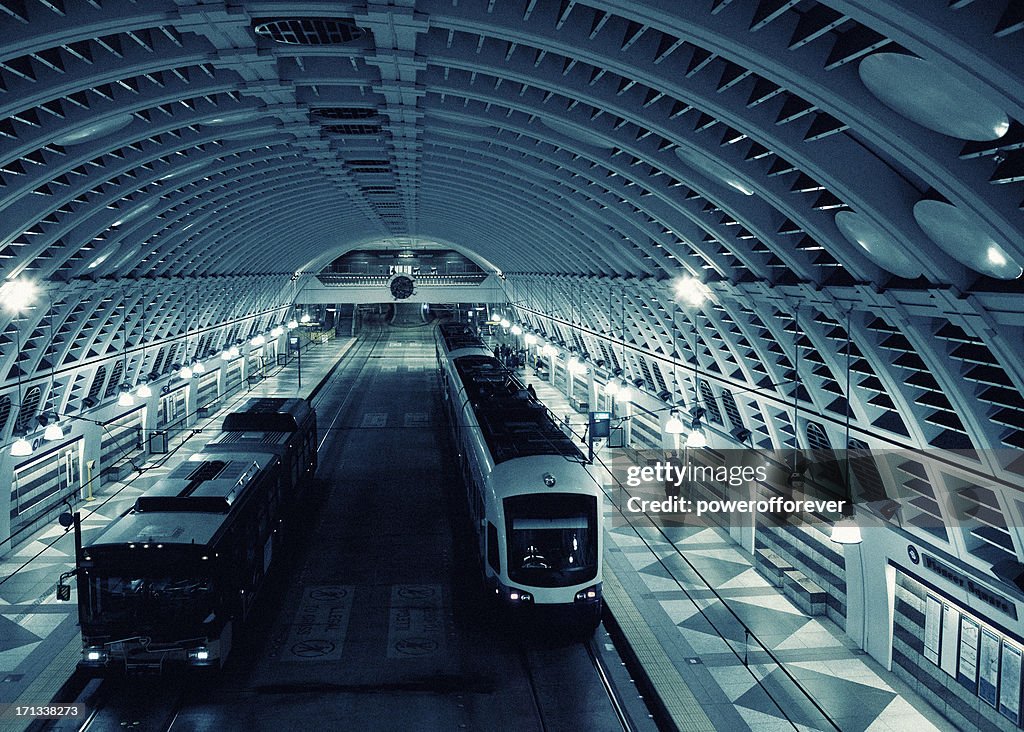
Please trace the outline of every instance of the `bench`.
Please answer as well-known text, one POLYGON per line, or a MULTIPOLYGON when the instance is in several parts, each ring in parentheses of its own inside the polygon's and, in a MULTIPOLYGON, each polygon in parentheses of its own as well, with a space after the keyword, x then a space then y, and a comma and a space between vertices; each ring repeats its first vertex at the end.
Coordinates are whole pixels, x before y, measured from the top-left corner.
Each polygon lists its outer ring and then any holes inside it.
POLYGON ((799 609, 809 616, 820 616, 826 614, 826 591, 819 586, 798 570, 791 570, 786 572, 783 581, 783 590, 786 596, 790 598, 799 609))
POLYGON ((756 549, 754 555, 754 568, 776 587, 782 587, 785 573, 794 569, 791 563, 786 560, 774 550, 766 548, 756 549))

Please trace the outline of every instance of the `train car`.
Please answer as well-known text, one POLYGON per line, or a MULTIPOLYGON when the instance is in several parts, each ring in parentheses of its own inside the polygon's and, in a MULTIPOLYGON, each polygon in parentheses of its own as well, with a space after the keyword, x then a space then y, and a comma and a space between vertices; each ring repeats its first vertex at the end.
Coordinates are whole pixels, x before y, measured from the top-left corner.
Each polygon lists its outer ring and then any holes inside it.
POLYGON ((443 391, 467 489, 470 514, 478 536, 483 578, 489 592, 507 607, 523 614, 540 615, 564 627, 591 630, 600 622, 602 592, 603 520, 600 488, 579 448, 560 429, 544 406, 534 399, 515 376, 489 353, 482 342, 452 341, 442 324, 436 336, 443 391))
POLYGON ((86 670, 162 671, 174 666, 219 668, 227 659, 234 639, 252 611, 279 551, 282 536, 302 504, 304 490, 316 467, 316 417, 306 400, 253 400, 240 411, 226 416, 221 434, 137 499, 135 505, 80 551, 77 566, 79 614, 83 645, 80 667, 86 670))

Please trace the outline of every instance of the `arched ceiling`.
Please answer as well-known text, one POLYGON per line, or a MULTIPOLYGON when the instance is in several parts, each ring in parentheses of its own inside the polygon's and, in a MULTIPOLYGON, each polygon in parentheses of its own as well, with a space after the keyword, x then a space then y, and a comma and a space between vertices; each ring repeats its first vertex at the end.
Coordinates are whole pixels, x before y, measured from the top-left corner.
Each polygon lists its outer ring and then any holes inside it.
MULTIPOLYGON (((909 3, 896 0, 397 0, 387 3, 161 0, 0 0, 0 265, 6 278, 42 282, 50 297, 23 322, 7 322, 4 345, 24 341, 21 355, 5 354, 6 383, 54 363, 91 368, 129 344, 134 349, 127 374, 151 373, 154 343, 185 338, 185 354, 205 354, 275 320, 300 288, 296 281, 354 246, 405 237, 443 241, 499 268, 522 318, 592 353, 624 340, 637 351, 622 368, 689 401, 687 386, 652 368, 676 360, 671 279, 689 273, 708 285, 710 304, 686 314, 688 358, 715 386, 754 395, 740 405, 776 447, 793 439, 782 422, 794 365, 809 357, 815 365, 799 396, 826 421, 842 414, 849 397, 856 434, 922 447, 1024 447, 1022 375, 1024 224, 1024 16, 1016 0, 909 3), (848 389, 844 378, 846 338, 857 376, 848 389), (184 337, 200 326, 209 337, 205 344, 184 337)), ((85 396, 90 380, 70 371, 45 404, 59 409, 85 396)), ((1011 460, 999 458, 986 467, 1002 474, 1011 460)))
POLYGON ((5 0, 3 51, 3 269, 40 278, 199 276, 299 271, 356 241, 410 234, 460 242, 505 271, 667 277, 686 269, 712 280, 886 285, 895 274, 968 291, 985 274, 1011 277, 1024 261, 1020 154, 1024 72, 1017 4, 958 2, 910 12, 902 3, 759 0, 668 2, 541 0, 371 3, 295 2, 82 1, 5 0), (928 235, 930 226, 946 229, 952 217, 964 231, 952 243, 928 235), (946 93, 947 109, 929 109, 927 97, 946 93), (923 108, 896 110, 882 102, 921 101, 923 108))

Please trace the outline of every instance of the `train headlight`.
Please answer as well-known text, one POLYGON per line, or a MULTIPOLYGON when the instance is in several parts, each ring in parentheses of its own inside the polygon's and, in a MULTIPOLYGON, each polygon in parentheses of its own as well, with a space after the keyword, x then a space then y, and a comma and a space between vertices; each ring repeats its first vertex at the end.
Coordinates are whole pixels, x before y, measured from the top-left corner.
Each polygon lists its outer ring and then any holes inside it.
POLYGON ((601 594, 601 585, 594 585, 594 586, 578 591, 575 596, 575 602, 592 602, 600 598, 601 594))
POLYGON ((509 599, 514 602, 518 602, 529 603, 533 601, 533 598, 531 593, 515 590, 511 590, 509 594, 509 599))
POLYGON ((101 665, 106 663, 109 655, 107 651, 102 648, 94 647, 84 649, 83 654, 86 662, 93 665, 101 665))

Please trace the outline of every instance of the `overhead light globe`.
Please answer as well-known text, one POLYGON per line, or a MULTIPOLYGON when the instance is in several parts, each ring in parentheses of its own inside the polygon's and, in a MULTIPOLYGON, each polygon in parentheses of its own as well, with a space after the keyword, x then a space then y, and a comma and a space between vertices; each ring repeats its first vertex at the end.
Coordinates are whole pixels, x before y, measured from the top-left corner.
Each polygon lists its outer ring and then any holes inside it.
POLYGON ((134 398, 127 386, 122 386, 117 401, 118 406, 125 407, 129 407, 134 405, 134 398))
POLYGON ((186 380, 192 378, 193 374, 193 369, 188 365, 183 365, 179 371, 178 374, 181 379, 186 380))
POLYGON ((692 276, 686 276, 678 279, 674 282, 673 287, 676 300, 694 306, 699 306, 703 304, 708 297, 709 293, 707 286, 692 276))
POLYGON ((855 522, 853 517, 845 517, 833 524, 830 540, 835 543, 842 544, 858 544, 862 543, 862 537, 860 528, 855 522))
POLYGON ((23 436, 15 440, 12 444, 10 450, 10 455, 16 457, 22 457, 31 455, 32 451, 32 444, 23 436))
POLYGON ((206 372, 206 368, 202 361, 197 360, 193 363, 192 368, 194 374, 201 374, 206 372))
POLYGON ((685 430, 685 426, 677 412, 673 411, 667 421, 664 429, 667 434, 675 434, 673 435, 682 434, 685 430))
POLYGON ((632 398, 632 388, 624 379, 620 381, 616 397, 620 401, 630 401, 632 398))
POLYGON ((702 430, 694 429, 688 436, 685 443, 686 447, 695 448, 704 448, 707 444, 707 440, 702 430))
POLYGON ((304 324, 309 322, 311 321, 311 317, 308 313, 304 313, 300 318, 300 322, 304 324))
POLYGON ((149 385, 145 381, 138 386, 136 391, 136 395, 141 398, 148 398, 152 396, 152 390, 149 385))
POLYGON ((609 379, 604 385, 602 389, 603 393, 608 396, 614 397, 618 394, 619 390, 619 386, 614 379, 609 379))
POLYGON ((43 437, 45 441, 56 441, 64 438, 64 432, 56 418, 55 417, 45 426, 43 437))
POLYGON ((292 330, 298 327, 298 322, 296 319, 292 318, 287 323, 287 329, 292 330))
POLYGON ((518 336, 522 334, 523 332, 522 328, 517 324, 516 325, 512 325, 510 331, 513 335, 518 336))
POLYGON ((10 312, 18 312, 26 308, 34 303, 38 293, 38 287, 34 281, 22 279, 5 281, 0 288, 0 304, 10 312))

